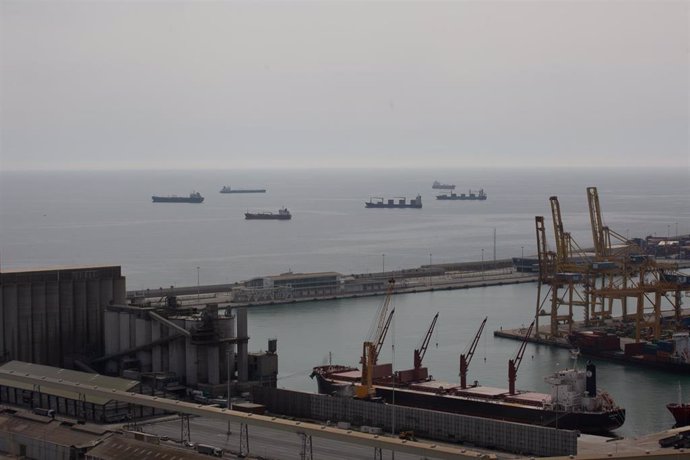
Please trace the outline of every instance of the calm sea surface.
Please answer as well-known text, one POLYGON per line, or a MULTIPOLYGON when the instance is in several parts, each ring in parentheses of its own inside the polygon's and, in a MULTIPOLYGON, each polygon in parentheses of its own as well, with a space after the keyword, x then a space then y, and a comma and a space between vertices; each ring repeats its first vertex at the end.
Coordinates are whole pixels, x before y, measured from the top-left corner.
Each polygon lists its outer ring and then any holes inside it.
MULTIPOLYGON (((315 271, 375 272, 432 263, 493 259, 496 231, 496 259, 535 253, 534 215, 547 216, 547 233, 552 235, 548 196, 558 195, 566 228, 581 246, 590 246, 591 238, 585 188, 598 186, 605 224, 621 234, 640 237, 690 232, 690 179, 686 165, 677 171, 499 170, 377 170, 130 172, 62 172, 22 173, 0 172, 0 263, 4 269, 94 264, 121 265, 129 290, 174 285, 195 285, 198 271, 201 284, 223 283, 268 274, 315 271), (489 196, 486 202, 435 201, 432 181, 456 183, 458 192, 483 188, 489 196), (371 196, 411 198, 421 193, 424 205, 422 210, 371 210, 363 207, 371 196), (294 216, 290 222, 243 220, 246 210, 276 210, 286 205, 294 216), (153 204, 150 195, 186 195, 194 189, 206 197, 203 204, 153 204), (268 188, 267 194, 218 194, 222 186, 268 188)), ((515 354, 518 342, 492 337, 491 331, 529 323, 536 300, 535 285, 520 285, 395 296, 396 319, 384 349, 384 359, 394 359, 396 369, 412 367, 412 355, 437 310, 441 315, 424 362, 438 380, 457 381, 459 354, 465 350, 484 316, 490 317, 470 369, 470 379, 491 386, 507 386, 507 360, 515 354)), ((355 364, 381 298, 371 298, 252 308, 250 314, 251 349, 265 348, 267 338, 278 337, 281 387, 315 391, 316 385, 307 376, 312 365, 326 362, 331 351, 334 362, 355 364)), ((674 423, 664 406, 677 398, 679 385, 690 399, 690 378, 600 362, 599 381, 628 412, 628 419, 619 434, 636 435, 669 427, 674 423)), ((518 376, 518 388, 548 391, 542 377, 572 362, 567 351, 529 345, 518 376)))

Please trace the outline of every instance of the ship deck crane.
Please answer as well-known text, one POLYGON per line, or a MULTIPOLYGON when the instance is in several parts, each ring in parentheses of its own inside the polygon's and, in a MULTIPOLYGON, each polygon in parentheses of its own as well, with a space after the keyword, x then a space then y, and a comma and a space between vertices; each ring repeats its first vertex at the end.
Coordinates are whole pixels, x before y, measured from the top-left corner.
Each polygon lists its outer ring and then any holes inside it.
POLYGON ((518 370, 524 354, 528 340, 530 336, 535 323, 534 319, 528 329, 519 348, 515 358, 509 360, 509 394, 514 396, 515 392, 515 383, 517 375, 518 370))
POLYGON ((363 350, 360 362, 362 366, 362 375, 360 384, 356 389, 356 398, 369 398, 374 395, 375 391, 373 387, 373 368, 377 363, 378 357, 396 309, 392 309, 388 314, 388 309, 395 284, 395 280, 390 278, 385 299, 379 310, 376 323, 369 334, 370 340, 363 342, 363 350))
POLYGON ((463 389, 467 388, 466 380, 467 372, 468 368, 473 356, 480 337, 484 327, 487 321, 488 317, 485 317, 478 330, 466 354, 464 353, 460 355, 460 368, 461 388, 463 389))
POLYGON ((438 311, 433 319, 429 328, 424 338, 420 347, 414 350, 414 368, 418 369, 422 367, 422 362, 425 354, 434 329, 436 323, 439 315, 438 311))

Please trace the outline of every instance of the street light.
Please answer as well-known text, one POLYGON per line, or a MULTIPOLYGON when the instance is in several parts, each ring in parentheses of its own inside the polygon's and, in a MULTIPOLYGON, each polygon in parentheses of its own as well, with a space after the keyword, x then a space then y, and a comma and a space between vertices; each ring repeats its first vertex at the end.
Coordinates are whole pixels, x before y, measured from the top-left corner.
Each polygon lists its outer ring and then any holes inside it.
MULTIPOLYGON (((231 348, 230 344, 226 344, 227 348, 226 350, 227 360, 227 409, 232 411, 231 394, 231 363, 230 359, 231 355, 231 348)), ((227 435, 231 435, 231 429, 230 420, 228 420, 227 431, 227 435)))
POLYGON ((432 257, 432 253, 429 253, 429 285, 431 288, 433 284, 432 277, 432 257))
POLYGON ((200 267, 198 266, 196 267, 197 273, 197 306, 200 306, 200 267))
POLYGON ((382 273, 385 273, 385 254, 382 254, 382 273))
POLYGON ((484 250, 482 247, 481 252, 481 265, 482 279, 484 279, 484 250))

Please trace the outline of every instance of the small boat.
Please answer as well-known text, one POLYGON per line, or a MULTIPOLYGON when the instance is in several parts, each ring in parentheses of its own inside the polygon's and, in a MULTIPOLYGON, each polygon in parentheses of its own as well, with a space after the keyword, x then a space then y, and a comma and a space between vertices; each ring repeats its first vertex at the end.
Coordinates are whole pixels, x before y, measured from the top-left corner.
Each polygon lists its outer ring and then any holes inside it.
POLYGON ((452 192, 449 194, 443 194, 436 197, 439 200, 486 200, 487 196, 482 188, 476 192, 469 190, 468 194, 463 193, 459 194, 452 192))
POLYGON ((455 189, 456 186, 453 184, 443 184, 437 181, 433 181, 432 189, 440 189, 451 190, 455 189))
POLYGON ((267 189, 233 189, 229 186, 226 185, 221 188, 220 193, 265 193, 267 189))
POLYGON ((675 427, 681 427, 685 426, 690 425, 690 403, 682 403, 681 388, 679 383, 678 394, 678 403, 670 403, 666 406, 673 416, 676 422, 675 427))
POLYGON ((261 212, 251 213, 249 212, 245 213, 245 220, 291 220, 291 214, 287 208, 281 208, 277 213, 271 212, 261 212))
POLYGON ((192 192, 188 197, 172 195, 170 196, 152 196, 152 201, 155 203, 201 203, 204 201, 204 197, 198 192, 192 192))
POLYGON ((373 197, 367 202, 365 202, 365 208, 415 208, 417 209, 422 208, 422 203, 421 196, 417 195, 416 199, 411 199, 408 203, 405 197, 396 197, 392 199, 385 200, 381 197, 373 197))

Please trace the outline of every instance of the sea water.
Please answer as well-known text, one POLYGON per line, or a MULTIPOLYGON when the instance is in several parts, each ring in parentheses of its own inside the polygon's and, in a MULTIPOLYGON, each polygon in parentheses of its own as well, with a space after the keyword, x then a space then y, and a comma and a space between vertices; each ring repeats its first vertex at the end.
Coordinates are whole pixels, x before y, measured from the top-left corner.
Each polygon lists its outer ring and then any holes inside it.
MULTIPOLYGON (((552 233, 548 196, 558 195, 565 228, 582 247, 592 245, 585 187, 598 186, 604 223, 623 236, 690 234, 690 182, 687 170, 440 170, 316 170, 76 172, 0 172, 0 268, 39 268, 60 265, 121 265, 129 290, 173 286, 225 283, 263 275, 291 272, 337 271, 346 274, 415 267, 421 264, 489 260, 532 255, 536 252, 534 215, 546 216, 549 241, 552 233), (489 197, 486 201, 436 201, 432 181, 457 184, 457 193, 483 188, 489 197), (423 209, 365 209, 364 202, 373 197, 414 197, 422 194, 423 209), (293 213, 292 221, 245 221, 244 211, 275 211, 284 205, 293 213), (151 195, 187 195, 194 190, 206 197, 203 204, 151 203, 151 195), (219 194, 221 186, 267 188, 266 194, 219 194)), ((396 369, 411 368, 413 350, 418 347, 436 311, 441 314, 423 363, 438 380, 458 381, 459 355, 467 348, 484 316, 490 317, 471 364, 468 379, 488 386, 507 387, 507 364, 520 343, 492 337, 492 330, 530 324, 536 305, 535 284, 395 295, 396 314, 381 359, 394 361, 396 369)), ((315 392, 316 384, 307 377, 312 366, 327 362, 330 351, 333 362, 356 365, 361 347, 382 297, 250 308, 250 349, 266 348, 267 338, 277 337, 280 360, 279 386, 315 392)), ((636 435, 669 427, 674 423, 664 404, 677 400, 679 386, 690 398, 690 377, 600 362, 598 372, 599 387, 606 389, 629 413, 620 435, 636 435)), ((584 366, 584 359, 574 362, 567 351, 529 344, 519 370, 517 388, 548 392, 543 377, 561 367, 584 366)))

